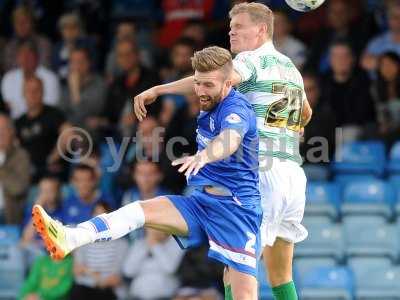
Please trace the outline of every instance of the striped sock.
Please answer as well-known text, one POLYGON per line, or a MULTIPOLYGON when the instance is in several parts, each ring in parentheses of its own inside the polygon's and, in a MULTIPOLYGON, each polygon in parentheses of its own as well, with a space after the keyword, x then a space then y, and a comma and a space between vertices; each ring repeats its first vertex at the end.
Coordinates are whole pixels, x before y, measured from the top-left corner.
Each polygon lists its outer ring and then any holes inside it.
POLYGON ((138 201, 128 204, 113 212, 97 216, 85 222, 78 224, 76 228, 72 228, 66 227, 66 235, 69 246, 73 249, 90 243, 113 240, 117 239, 129 233, 130 232, 143 226, 145 221, 144 213, 138 201))

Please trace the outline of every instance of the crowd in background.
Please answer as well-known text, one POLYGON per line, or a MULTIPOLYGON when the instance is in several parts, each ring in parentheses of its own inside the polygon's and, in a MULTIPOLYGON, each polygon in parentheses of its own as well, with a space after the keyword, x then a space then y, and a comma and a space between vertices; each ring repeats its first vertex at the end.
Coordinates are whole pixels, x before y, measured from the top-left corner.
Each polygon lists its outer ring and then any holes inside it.
MULTIPOLYGON (((175 136, 184 137, 188 142, 174 147, 174 157, 196 152, 195 137, 196 117, 199 112, 199 104, 195 96, 165 95, 149 106, 147 119, 139 123, 132 112, 132 97, 154 85, 172 81, 191 74, 191 55, 206 45, 216 45, 229 48, 229 26, 228 11, 233 4, 242 1, 214 0, 126 0, 22 1, 0 0, 0 199, 1 223, 21 226, 21 247, 26 255, 27 278, 21 293, 21 299, 78 299, 114 299, 119 296, 134 299, 189 299, 195 294, 202 299, 217 299, 221 288, 222 265, 206 261, 205 248, 182 252, 171 237, 150 229, 134 232, 127 239, 84 247, 62 262, 56 263, 43 254, 43 245, 35 233, 30 218, 31 207, 35 203, 41 204, 53 217, 67 224, 75 224, 133 201, 170 193, 185 193, 185 178, 172 167, 165 151, 166 143, 175 136), (59 154, 69 148, 68 136, 60 134, 77 126, 90 134, 93 145, 84 142, 72 144, 74 151, 92 148, 89 156, 77 163, 69 162, 59 154), (112 138, 123 154, 121 166, 111 172, 112 156, 107 138, 112 138), (162 129, 159 137, 153 135, 156 128, 162 129)), ((398 1, 360 0, 327 0, 323 8, 304 14, 289 10, 283 0, 264 0, 275 12, 274 42, 277 49, 290 57, 302 73, 307 97, 314 112, 312 120, 305 131, 301 148, 303 156, 314 144, 307 142, 317 135, 328 140, 328 158, 333 156, 338 127, 346 139, 382 139, 389 146, 400 137, 400 5, 398 1)))

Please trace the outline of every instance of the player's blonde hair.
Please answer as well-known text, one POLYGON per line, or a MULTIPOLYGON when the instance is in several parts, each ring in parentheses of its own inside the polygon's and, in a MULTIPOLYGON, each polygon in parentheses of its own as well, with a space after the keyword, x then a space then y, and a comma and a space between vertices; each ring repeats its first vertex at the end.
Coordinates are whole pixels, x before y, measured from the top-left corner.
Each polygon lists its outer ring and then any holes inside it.
POLYGON ((195 71, 204 72, 209 72, 221 69, 227 77, 231 74, 233 66, 232 57, 229 51, 223 48, 215 46, 211 46, 195 52, 193 57, 191 58, 192 66, 195 71))
POLYGON ((272 40, 273 34, 273 29, 274 18, 272 10, 267 6, 263 4, 259 3, 248 3, 240 3, 233 6, 229 13, 229 17, 232 19, 235 16, 241 13, 247 13, 252 21, 257 24, 263 23, 266 24, 268 37, 272 40))

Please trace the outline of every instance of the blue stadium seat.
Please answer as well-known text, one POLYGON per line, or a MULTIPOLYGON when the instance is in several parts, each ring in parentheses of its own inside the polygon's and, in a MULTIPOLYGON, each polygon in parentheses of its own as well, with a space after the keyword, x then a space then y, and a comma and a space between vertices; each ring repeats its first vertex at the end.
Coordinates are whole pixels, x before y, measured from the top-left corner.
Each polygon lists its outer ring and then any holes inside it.
POLYGON ((385 147, 383 143, 379 141, 366 141, 362 142, 358 141, 344 144, 343 146, 336 155, 336 160, 332 166, 335 173, 342 174, 363 174, 368 173, 380 176, 384 173, 386 159, 385 156, 385 147))
POLYGON ((20 232, 18 226, 10 225, 3 225, 1 226, 0 227, 0 247, 2 247, 6 246, 6 247, 18 244, 20 237, 20 232))
POLYGON ((392 266, 385 264, 381 265, 373 264, 367 273, 363 270, 364 266, 360 269, 356 269, 359 267, 351 267, 354 269, 355 285, 355 291, 356 299, 371 300, 387 300, 400 299, 400 266, 392 266))
POLYGON ((258 272, 259 292, 259 299, 264 300, 274 300, 271 287, 267 280, 267 271, 265 268, 264 264, 261 260, 258 267, 258 272))
POLYGON ((337 219, 339 210, 340 212, 341 199, 340 188, 338 184, 330 182, 318 182, 312 181, 308 182, 306 190, 306 202, 305 215, 310 216, 318 215, 323 216, 327 216, 333 219, 337 219))
POLYGON ((296 278, 296 282, 300 282, 302 276, 311 270, 317 267, 332 267, 336 266, 336 260, 332 258, 328 257, 298 257, 300 258, 295 258, 293 264, 293 268, 294 278, 296 278))
POLYGON ((392 173, 400 173, 400 141, 397 141, 392 147, 390 151, 388 165, 387 163, 387 168, 388 172, 392 173))
POLYGON ((345 185, 343 193, 342 215, 382 215, 389 219, 393 214, 393 207, 395 203, 396 197, 394 189, 389 183, 377 179, 373 180, 370 180, 351 182, 345 185))
POLYGON ((329 179, 330 175, 330 170, 329 166, 320 164, 305 164, 302 166, 308 181, 326 181, 329 179))
POLYGON ((327 266, 325 267, 317 267, 310 270, 307 273, 303 274, 299 283, 300 290, 299 295, 302 300, 353 300, 354 282, 353 275, 350 269, 346 267, 331 267, 327 266))
POLYGON ((348 259, 347 264, 353 272, 356 278, 364 273, 374 272, 375 268, 386 267, 391 267, 393 264, 391 260, 389 258, 385 257, 352 257, 348 259))
POLYGON ((400 216, 400 174, 395 174, 397 175, 392 175, 388 178, 388 182, 390 183, 396 194, 396 201, 395 208, 395 212, 398 219, 400 216))
POLYGON ((398 234, 396 234, 396 229, 394 225, 388 225, 383 219, 378 217, 376 218, 368 216, 362 217, 346 217, 343 221, 343 226, 346 243, 346 255, 349 257, 385 257, 389 258, 393 261, 396 261, 398 257, 398 234))
POLYGON ((378 179, 378 177, 372 174, 339 174, 334 177, 334 182, 336 182, 342 188, 343 188, 348 184, 353 182, 357 182, 369 180, 373 180, 378 179))
POLYGON ((330 257, 340 261, 342 260, 344 253, 344 240, 341 228, 339 225, 333 223, 329 217, 306 217, 303 222, 309 233, 307 239, 300 243, 296 244, 296 248, 295 253, 296 257, 330 257))
POLYGON ((16 299, 18 295, 24 280, 24 260, 23 255, 20 249, 17 244, 13 245, 1 245, 0 248, 0 299, 16 299))

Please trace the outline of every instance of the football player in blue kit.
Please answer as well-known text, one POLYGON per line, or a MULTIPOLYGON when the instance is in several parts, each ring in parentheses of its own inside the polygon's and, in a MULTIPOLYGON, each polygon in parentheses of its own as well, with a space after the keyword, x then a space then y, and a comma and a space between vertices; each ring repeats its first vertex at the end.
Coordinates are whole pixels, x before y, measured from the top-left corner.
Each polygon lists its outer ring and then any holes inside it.
POLYGON ((179 171, 186 174, 188 185, 197 187, 190 196, 168 195, 129 204, 111 213, 101 215, 72 227, 66 226, 50 218, 39 204, 33 207, 33 221, 47 248, 54 259, 62 259, 73 250, 86 244, 117 239, 136 229, 144 226, 160 230, 174 235, 179 245, 184 248, 208 243, 209 249, 208 256, 221 262, 229 267, 229 278, 234 299, 257 299, 257 261, 260 250, 259 230, 262 218, 262 212, 260 202, 258 168, 258 135, 256 125, 256 117, 251 106, 243 95, 233 89, 230 79, 233 67, 231 54, 227 50, 217 47, 209 47, 195 53, 192 62, 194 72, 194 90, 199 98, 201 111, 198 117, 197 140, 198 150, 195 155, 184 157, 173 161, 173 165, 180 166, 179 171))

